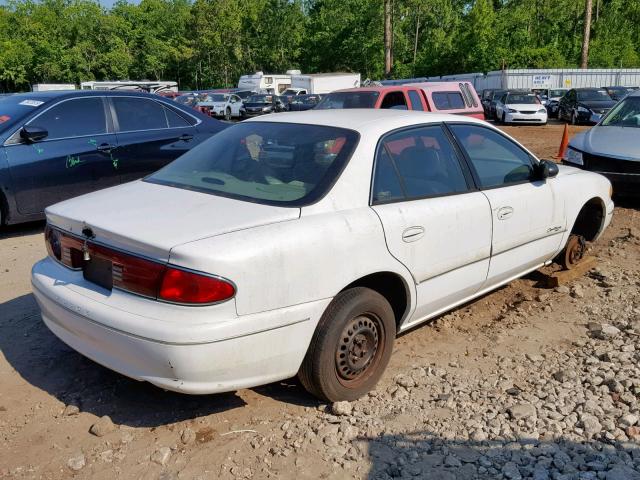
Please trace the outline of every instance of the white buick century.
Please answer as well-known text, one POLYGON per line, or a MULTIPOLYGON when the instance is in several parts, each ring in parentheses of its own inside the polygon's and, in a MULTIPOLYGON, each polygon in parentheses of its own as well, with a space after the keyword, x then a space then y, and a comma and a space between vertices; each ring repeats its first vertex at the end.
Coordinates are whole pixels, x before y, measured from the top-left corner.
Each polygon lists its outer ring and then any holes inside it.
POLYGON ((32 284, 45 324, 65 343, 96 362, 125 375, 170 390, 195 394, 229 391, 298 376, 305 387, 316 396, 330 401, 355 399, 374 387, 389 362, 395 335, 557 259, 569 267, 579 259, 586 243, 597 239, 609 223, 613 209, 610 181, 597 174, 540 160, 508 136, 484 122, 467 117, 384 110, 325 110, 264 116, 232 126, 145 179, 90 194, 48 207, 45 237, 49 256, 33 266, 32 284))

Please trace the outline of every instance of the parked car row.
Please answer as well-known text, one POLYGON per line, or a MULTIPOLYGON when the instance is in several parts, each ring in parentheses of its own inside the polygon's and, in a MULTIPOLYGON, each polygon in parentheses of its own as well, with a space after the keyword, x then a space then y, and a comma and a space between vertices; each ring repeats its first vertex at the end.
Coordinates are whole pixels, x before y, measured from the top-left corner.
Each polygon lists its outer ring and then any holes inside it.
POLYGON ((483 90, 482 95, 482 103, 485 115, 489 119, 508 123, 525 122, 545 124, 548 117, 555 117, 573 124, 584 123, 595 124, 620 100, 633 91, 638 87, 602 87, 604 88, 544 89, 522 90, 483 90), (541 108, 535 109, 530 107, 514 107, 516 96, 519 100, 523 99, 522 95, 531 95, 525 101, 541 105, 545 111, 541 108))

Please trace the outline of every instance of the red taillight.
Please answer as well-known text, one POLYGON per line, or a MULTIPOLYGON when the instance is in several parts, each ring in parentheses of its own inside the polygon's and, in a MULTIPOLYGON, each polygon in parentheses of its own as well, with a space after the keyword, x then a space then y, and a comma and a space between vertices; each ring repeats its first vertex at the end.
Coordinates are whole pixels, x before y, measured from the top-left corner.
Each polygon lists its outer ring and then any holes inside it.
POLYGON ((69 236, 54 228, 47 226, 45 230, 45 241, 49 255, 62 263, 66 266, 74 269, 78 269, 82 268, 82 251, 83 241, 75 237, 69 236))
POLYGON ((217 278, 186 271, 177 269, 171 267, 167 267, 164 273, 158 295, 158 299, 177 303, 198 304, 209 304, 219 302, 231 298, 235 293, 235 289, 233 285, 226 281, 217 278))
MULTIPOLYGON (((183 304, 211 304, 230 299, 235 295, 235 288, 233 284, 223 279, 180 269, 155 261, 142 258, 126 253, 68 234, 47 226, 45 230, 45 241, 49 255, 70 268, 83 269, 88 261, 97 262, 98 268, 105 269, 109 280, 109 267, 112 282, 104 281, 104 275, 94 279, 85 269, 85 278, 109 289, 113 287, 154 299, 183 304), (83 260, 85 252, 90 260, 83 260)), ((88 271, 95 271, 95 267, 88 271)))

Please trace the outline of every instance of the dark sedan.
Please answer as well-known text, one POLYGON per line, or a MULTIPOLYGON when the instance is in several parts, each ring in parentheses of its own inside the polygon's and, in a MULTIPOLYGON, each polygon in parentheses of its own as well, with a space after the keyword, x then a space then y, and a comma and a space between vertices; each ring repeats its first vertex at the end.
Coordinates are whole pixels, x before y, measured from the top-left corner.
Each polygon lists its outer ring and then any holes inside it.
POLYGON ((241 117, 251 117, 271 113, 280 112, 285 110, 285 106, 278 96, 269 94, 257 94, 251 96, 243 102, 243 107, 241 110, 241 117))
POLYGON ((137 179, 157 170, 228 125, 204 116, 189 108, 157 95, 136 92, 85 90, 18 94, 0 98, 0 192, 0 224, 11 224, 41 219, 45 207, 63 200, 96 190, 137 179))
POLYGON ((609 95, 606 90, 598 88, 576 88, 569 91, 560 99, 558 109, 558 119, 568 121, 575 125, 582 123, 595 124, 617 103, 609 95))

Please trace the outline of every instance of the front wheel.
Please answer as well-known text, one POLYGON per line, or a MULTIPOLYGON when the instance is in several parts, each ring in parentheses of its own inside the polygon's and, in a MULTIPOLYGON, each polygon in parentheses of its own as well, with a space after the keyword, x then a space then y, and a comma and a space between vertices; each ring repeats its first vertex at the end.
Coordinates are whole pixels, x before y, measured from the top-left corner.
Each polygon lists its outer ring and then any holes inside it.
POLYGON ((333 402, 345 400, 350 401, 357 399, 375 387, 386 367, 390 358, 396 333, 395 317, 389 302, 380 294, 368 288, 357 287, 339 293, 329 305, 320 320, 298 374, 301 382, 310 393, 324 400, 333 402))
POLYGON ((224 119, 227 121, 230 121, 232 119, 232 115, 230 107, 229 109, 228 107, 225 111, 224 119))

